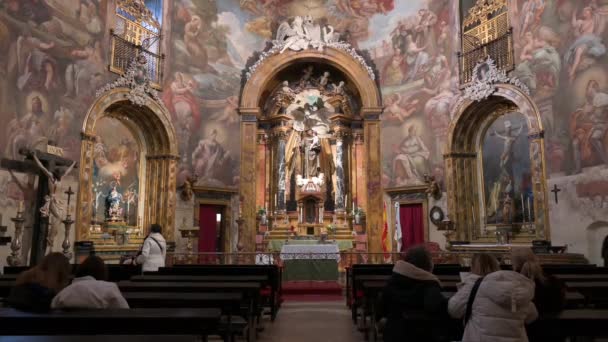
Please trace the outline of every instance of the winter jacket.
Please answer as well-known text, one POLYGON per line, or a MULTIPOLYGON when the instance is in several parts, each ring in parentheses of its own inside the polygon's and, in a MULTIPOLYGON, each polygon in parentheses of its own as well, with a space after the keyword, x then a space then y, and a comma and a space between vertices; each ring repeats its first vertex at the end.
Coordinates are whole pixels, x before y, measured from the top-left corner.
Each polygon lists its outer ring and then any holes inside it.
POLYGON ((383 334, 384 342, 403 341, 442 341, 442 332, 437 327, 441 325, 429 321, 429 326, 407 326, 402 313, 409 311, 422 311, 438 319, 447 317, 446 310, 447 300, 441 293, 440 282, 434 275, 411 264, 401 260, 396 262, 390 279, 383 291, 379 308, 380 313, 387 318, 383 334))
POLYGON ((151 233, 146 238, 143 243, 141 254, 137 259, 137 263, 142 264, 142 272, 156 272, 161 267, 165 267, 166 247, 166 242, 163 236, 159 233, 151 233))
POLYGON ((17 285, 12 288, 7 301, 8 306, 24 311, 39 312, 44 312, 50 310, 50 305, 52 300, 55 295, 55 291, 36 283, 29 283, 25 284, 17 285))
MULTIPOLYGON (((511 271, 497 271, 485 276, 479 288, 472 306, 472 313, 463 335, 462 342, 528 342, 525 325, 537 319, 538 314, 533 302, 535 287, 533 282, 519 273, 511 271)), ((466 278, 457 293, 449 300, 448 309, 451 316, 455 318, 460 318, 464 317, 470 293, 478 276, 471 274, 466 278)))
POLYGON ((96 309, 119 308, 129 308, 129 306, 115 283, 104 281, 99 281, 94 278, 86 275, 85 277, 75 278, 72 283, 57 294, 51 304, 51 308, 85 308, 96 309))

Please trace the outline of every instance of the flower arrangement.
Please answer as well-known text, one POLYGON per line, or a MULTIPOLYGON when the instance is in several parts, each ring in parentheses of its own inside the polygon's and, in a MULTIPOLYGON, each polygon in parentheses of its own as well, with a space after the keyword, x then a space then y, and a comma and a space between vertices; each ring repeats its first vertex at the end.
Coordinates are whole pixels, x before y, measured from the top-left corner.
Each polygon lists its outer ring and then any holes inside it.
POLYGON ((265 208, 261 207, 259 208, 258 208, 257 212, 258 216, 265 216, 267 213, 265 208))
POLYGON ((332 235, 335 234, 336 230, 336 226, 334 224, 330 224, 326 226, 327 232, 332 235))
POLYGON ((359 215, 360 216, 364 215, 364 211, 363 208, 359 207, 356 207, 352 209, 351 214, 353 216, 359 215))

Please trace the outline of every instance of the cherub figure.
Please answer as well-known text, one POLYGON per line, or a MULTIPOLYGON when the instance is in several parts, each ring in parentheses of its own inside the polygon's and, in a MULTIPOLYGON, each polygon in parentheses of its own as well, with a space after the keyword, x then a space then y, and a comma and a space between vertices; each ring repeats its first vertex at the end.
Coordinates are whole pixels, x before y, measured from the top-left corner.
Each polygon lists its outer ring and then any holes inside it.
POLYGON ((181 188, 180 196, 183 201, 189 202, 192 198, 194 194, 193 188, 196 183, 198 179, 198 175, 194 174, 193 176, 189 176, 185 179, 183 184, 181 188))

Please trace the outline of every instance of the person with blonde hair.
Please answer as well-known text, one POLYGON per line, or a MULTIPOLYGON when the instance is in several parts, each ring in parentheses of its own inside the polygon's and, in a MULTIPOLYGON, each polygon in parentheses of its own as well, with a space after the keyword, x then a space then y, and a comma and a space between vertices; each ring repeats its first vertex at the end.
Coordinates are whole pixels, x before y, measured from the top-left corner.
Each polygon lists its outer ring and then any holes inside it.
POLYGON ((490 341, 513 342, 528 342, 525 325, 535 320, 539 316, 532 300, 534 296, 534 283, 523 275, 513 271, 505 271, 499 270, 497 261, 489 254, 476 254, 472 261, 471 274, 465 277, 456 294, 449 299, 448 306, 448 313, 454 318, 464 318, 465 326, 462 342, 490 341))
POLYGON ((11 290, 10 294, 7 300, 8 306, 25 311, 46 311, 50 309, 51 302, 56 294, 68 285, 71 269, 69 261, 63 254, 57 252, 51 253, 44 257, 40 263, 34 267, 22 273, 17 277, 15 285, 11 290))
POLYGON ((566 289, 562 282, 550 275, 544 273, 538 258, 531 249, 522 247, 512 249, 511 254, 511 263, 514 271, 524 275, 535 283, 535 294, 534 301, 540 315, 549 312, 559 312, 564 308, 565 302, 565 297, 566 289))
POLYGON ((471 273, 480 276, 485 276, 489 274, 500 270, 500 266, 498 262, 495 257, 490 254, 486 253, 477 253, 473 255, 471 266, 471 273))

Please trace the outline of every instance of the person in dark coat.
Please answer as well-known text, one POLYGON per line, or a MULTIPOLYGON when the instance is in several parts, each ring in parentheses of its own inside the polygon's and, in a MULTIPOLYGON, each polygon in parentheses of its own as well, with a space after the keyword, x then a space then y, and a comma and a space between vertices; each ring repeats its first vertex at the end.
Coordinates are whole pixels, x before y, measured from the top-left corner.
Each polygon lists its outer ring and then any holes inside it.
POLYGON ((20 274, 17 279, 7 299, 8 306, 24 311, 41 312, 50 310, 51 302, 56 294, 68 285, 71 268, 68 260, 62 253, 50 253, 42 259, 38 265, 20 274))
POLYGON ((425 325, 408 326, 403 316, 404 312, 423 312, 436 319, 441 319, 447 317, 447 300, 441 293, 441 287, 438 278, 432 274, 433 265, 430 252, 423 246, 409 248, 402 260, 398 260, 395 264, 391 278, 382 293, 382 297, 380 301, 380 313, 387 319, 383 334, 384 342, 421 341, 444 341, 444 333, 440 327, 440 323, 429 322, 430 326, 425 325))

